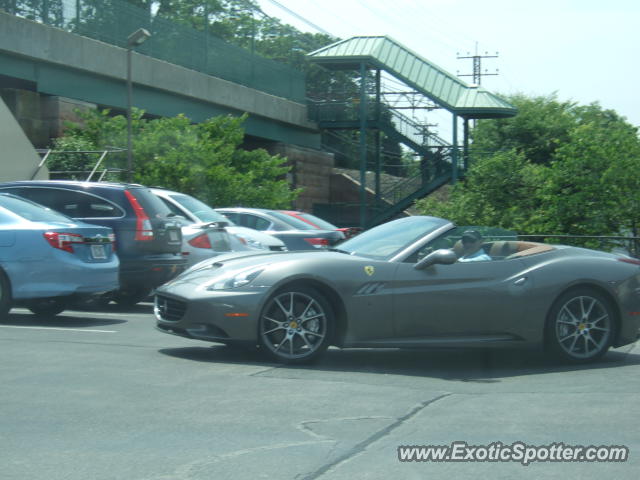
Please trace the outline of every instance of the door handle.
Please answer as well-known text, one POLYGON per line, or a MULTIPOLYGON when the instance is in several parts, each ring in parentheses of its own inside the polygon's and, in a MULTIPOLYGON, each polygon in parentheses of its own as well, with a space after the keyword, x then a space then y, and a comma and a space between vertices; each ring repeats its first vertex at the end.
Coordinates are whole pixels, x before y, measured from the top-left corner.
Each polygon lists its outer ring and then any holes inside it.
POLYGON ((514 282, 514 285, 519 286, 521 286, 525 284, 527 280, 527 277, 522 277, 518 279, 514 282))

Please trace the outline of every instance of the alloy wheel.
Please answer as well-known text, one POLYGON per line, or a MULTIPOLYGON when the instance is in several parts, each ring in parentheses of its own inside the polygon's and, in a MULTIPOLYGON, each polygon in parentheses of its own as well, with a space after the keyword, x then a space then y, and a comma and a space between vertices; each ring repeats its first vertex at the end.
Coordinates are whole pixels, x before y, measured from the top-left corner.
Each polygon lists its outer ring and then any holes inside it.
POLYGON ((585 294, 573 294, 562 300, 555 314, 554 327, 555 340, 560 350, 567 358, 584 361, 594 359, 606 352, 611 342, 613 329, 613 322, 612 313, 606 302, 595 295, 585 294))
POLYGON ((287 362, 308 361, 320 354, 327 348, 333 320, 331 311, 324 299, 317 292, 302 290, 295 290, 277 294, 268 301, 260 318, 260 343, 275 357, 279 360, 287 362))

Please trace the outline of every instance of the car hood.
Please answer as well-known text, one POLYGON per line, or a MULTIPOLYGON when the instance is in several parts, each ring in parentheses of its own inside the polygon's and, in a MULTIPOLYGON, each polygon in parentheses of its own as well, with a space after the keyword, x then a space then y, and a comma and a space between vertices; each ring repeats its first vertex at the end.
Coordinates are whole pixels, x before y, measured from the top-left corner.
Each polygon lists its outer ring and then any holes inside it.
POLYGON ((203 261, 191 267, 166 285, 167 286, 185 283, 196 285, 209 281, 214 277, 225 274, 231 271, 238 272, 247 269, 266 267, 276 268, 287 264, 318 260, 324 261, 332 259, 349 260, 354 260, 358 258, 342 253, 333 252, 326 250, 310 251, 295 252, 270 252, 254 251, 234 252, 220 255, 203 261))

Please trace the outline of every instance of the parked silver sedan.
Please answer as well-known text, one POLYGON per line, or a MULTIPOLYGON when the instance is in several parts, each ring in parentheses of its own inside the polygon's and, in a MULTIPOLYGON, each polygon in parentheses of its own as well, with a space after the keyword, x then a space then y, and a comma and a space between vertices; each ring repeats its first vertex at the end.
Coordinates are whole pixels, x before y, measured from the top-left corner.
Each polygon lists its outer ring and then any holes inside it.
POLYGON ((345 234, 333 228, 327 230, 319 228, 305 221, 275 210, 239 207, 231 208, 224 207, 215 210, 235 223, 259 231, 263 232, 278 238, 284 242, 289 250, 309 250, 320 249, 332 246, 345 239, 345 234))
POLYGON ((287 251, 286 246, 282 241, 270 235, 248 228, 236 225, 230 220, 203 202, 189 195, 161 188, 152 188, 151 191, 179 218, 183 219, 183 252, 187 258, 189 266, 207 258, 229 251, 258 250, 287 251))
POLYGON ((319 357, 329 346, 413 348, 456 347, 547 347, 550 352, 570 362, 590 362, 605 354, 611 346, 616 347, 635 342, 640 324, 640 261, 629 257, 574 247, 482 237, 478 231, 467 231, 442 218, 413 216, 383 224, 342 243, 338 249, 268 254, 249 253, 224 255, 193 268, 158 289, 154 306, 159 331, 210 342, 254 344, 281 362, 304 362, 319 357))

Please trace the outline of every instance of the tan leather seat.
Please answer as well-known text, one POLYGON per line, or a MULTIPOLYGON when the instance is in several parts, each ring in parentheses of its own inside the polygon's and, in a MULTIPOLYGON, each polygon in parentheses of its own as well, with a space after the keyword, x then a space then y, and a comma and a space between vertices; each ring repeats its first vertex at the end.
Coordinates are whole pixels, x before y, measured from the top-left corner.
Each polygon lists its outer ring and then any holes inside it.
POLYGON ((494 259, 501 259, 506 257, 517 251, 516 242, 510 241, 495 241, 491 246, 489 250, 489 255, 494 259))
POLYGON ((520 241, 496 241, 490 246, 489 255, 494 259, 501 259, 518 256, 525 256, 530 254, 539 253, 554 249, 551 246, 534 242, 520 241))

